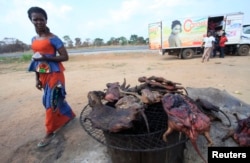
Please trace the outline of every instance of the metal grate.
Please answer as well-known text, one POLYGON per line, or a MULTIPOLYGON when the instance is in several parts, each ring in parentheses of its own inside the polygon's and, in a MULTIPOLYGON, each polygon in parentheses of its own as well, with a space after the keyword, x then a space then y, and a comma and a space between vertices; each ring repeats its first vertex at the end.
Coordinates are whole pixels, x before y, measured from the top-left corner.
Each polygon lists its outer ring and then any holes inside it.
POLYGON ((150 131, 148 133, 145 122, 143 118, 137 120, 133 122, 133 126, 131 129, 127 130, 117 133, 113 133, 94 128, 89 120, 84 121, 85 117, 91 112, 92 108, 88 105, 84 107, 80 115, 80 122, 84 130, 93 138, 102 144, 108 147, 117 149, 133 151, 155 151, 163 149, 171 148, 186 142, 187 138, 183 134, 179 137, 179 133, 174 132, 168 136, 168 141, 167 143, 162 140, 162 135, 167 129, 167 116, 165 112, 162 107, 162 103, 155 103, 157 104, 150 105, 145 109, 145 113, 147 117, 149 125, 150 131))

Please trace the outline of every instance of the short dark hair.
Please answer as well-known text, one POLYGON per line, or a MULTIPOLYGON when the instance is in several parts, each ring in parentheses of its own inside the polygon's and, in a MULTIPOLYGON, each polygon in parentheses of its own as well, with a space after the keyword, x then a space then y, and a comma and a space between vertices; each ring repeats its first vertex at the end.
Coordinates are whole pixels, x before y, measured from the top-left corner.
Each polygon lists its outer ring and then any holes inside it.
POLYGON ((173 29, 176 25, 180 25, 181 26, 182 25, 180 21, 179 20, 176 20, 172 21, 171 29, 173 29))
POLYGON ((38 13, 42 14, 45 18, 47 21, 47 14, 45 10, 39 7, 31 7, 31 9, 30 7, 28 11, 27 11, 29 19, 31 20, 31 14, 34 13, 38 13))

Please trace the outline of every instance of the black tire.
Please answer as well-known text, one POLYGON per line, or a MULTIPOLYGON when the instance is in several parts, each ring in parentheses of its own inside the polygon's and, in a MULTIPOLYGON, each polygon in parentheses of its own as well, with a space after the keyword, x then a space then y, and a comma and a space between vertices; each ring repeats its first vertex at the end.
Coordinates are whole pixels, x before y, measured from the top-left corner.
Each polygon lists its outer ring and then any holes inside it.
POLYGON ((194 50, 190 49, 184 49, 182 53, 182 58, 185 59, 191 59, 192 58, 194 54, 194 50))
POLYGON ((245 56, 249 54, 249 51, 250 49, 248 45, 241 45, 238 49, 238 55, 243 56, 245 56))

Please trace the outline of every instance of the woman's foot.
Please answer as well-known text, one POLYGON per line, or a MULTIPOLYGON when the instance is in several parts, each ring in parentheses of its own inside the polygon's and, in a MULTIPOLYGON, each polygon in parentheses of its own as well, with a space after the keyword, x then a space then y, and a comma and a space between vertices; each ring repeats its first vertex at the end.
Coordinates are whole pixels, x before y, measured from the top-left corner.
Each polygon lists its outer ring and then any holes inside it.
POLYGON ((51 134, 47 134, 37 145, 39 147, 44 147, 48 145, 55 136, 57 134, 53 133, 49 133, 51 134))

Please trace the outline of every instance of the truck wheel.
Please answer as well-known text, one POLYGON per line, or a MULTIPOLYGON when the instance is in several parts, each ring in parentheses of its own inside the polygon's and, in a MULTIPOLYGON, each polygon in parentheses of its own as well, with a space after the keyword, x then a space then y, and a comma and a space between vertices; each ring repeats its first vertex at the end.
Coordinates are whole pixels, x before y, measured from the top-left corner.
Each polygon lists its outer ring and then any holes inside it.
POLYGON ((238 49, 238 55, 243 56, 245 56, 249 54, 249 46, 247 45, 241 45, 238 49))
POLYGON ((182 53, 182 58, 185 59, 191 59, 193 57, 194 53, 195 52, 191 49, 184 49, 182 53))

